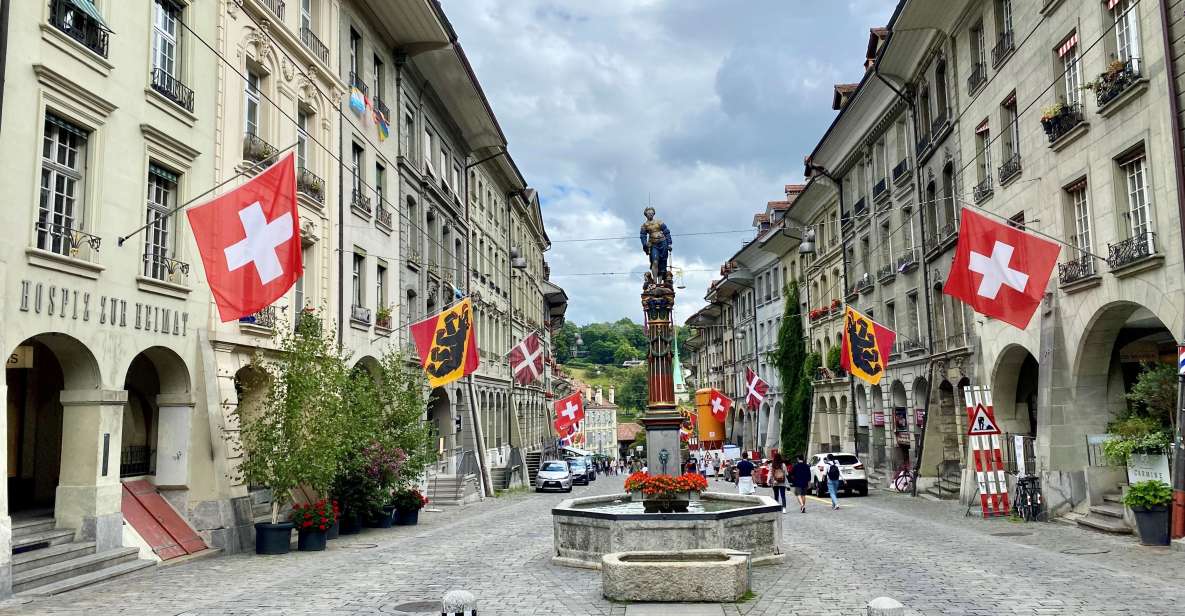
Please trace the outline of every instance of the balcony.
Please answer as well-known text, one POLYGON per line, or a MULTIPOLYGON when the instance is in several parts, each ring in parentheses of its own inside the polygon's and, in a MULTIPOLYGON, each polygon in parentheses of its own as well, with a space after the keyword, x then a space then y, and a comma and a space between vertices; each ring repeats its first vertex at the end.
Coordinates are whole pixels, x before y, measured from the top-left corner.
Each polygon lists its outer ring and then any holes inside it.
POLYGON ((1058 265, 1058 277, 1060 286, 1067 286, 1077 282, 1091 277, 1096 274, 1093 257, 1089 255, 1084 255, 1079 258, 1058 265))
POLYGON ((872 192, 874 202, 880 199, 888 195, 888 182, 887 178, 882 178, 875 183, 872 192))
POLYGON ((950 114, 949 109, 944 109, 935 117, 932 123, 930 133, 936 141, 949 126, 950 118, 950 114))
POLYGON ((997 67, 1015 50, 1013 31, 1007 30, 999 34, 996 45, 993 49, 992 54, 993 67, 997 67))
POLYGON ((923 345, 919 342, 910 338, 898 337, 895 341, 893 347, 893 353, 898 355, 924 349, 923 345))
POLYGON ((243 157, 245 161, 257 164, 270 162, 278 155, 279 151, 276 147, 272 145, 253 133, 247 133, 244 135, 243 150, 243 157))
POLYGON ((893 263, 888 263, 877 270, 876 274, 876 278, 879 283, 884 284, 888 283, 894 280, 897 273, 897 270, 893 263))
POLYGON ((932 134, 928 132, 918 136, 915 153, 918 158, 922 158, 929 148, 931 144, 932 134))
MULTIPOLYGON (((973 189, 973 198, 976 204, 979 204, 985 201, 993 195, 993 190, 992 179, 989 174, 988 176, 983 178, 973 189)), ((986 173, 990 174, 990 170, 986 173)))
POLYGON ((892 180, 897 183, 900 179, 908 174, 909 168, 908 159, 903 159, 895 165, 892 171, 892 180))
POLYGON ((1156 254, 1155 237, 1155 232, 1145 232, 1136 234, 1132 237, 1115 244, 1108 244, 1108 252, 1107 261, 1111 270, 1117 270, 1151 257, 1156 254))
POLYGON ((350 318, 352 323, 354 323, 369 326, 372 321, 372 312, 369 308, 352 303, 351 307, 350 318))
POLYGON ((176 78, 160 68, 153 68, 151 75, 151 85, 154 90, 183 108, 187 111, 193 112, 194 95, 193 91, 176 78))
POLYGON ((109 31, 103 23, 80 9, 78 5, 69 0, 51 0, 49 20, 50 24, 91 51, 104 58, 108 57, 109 31))
POLYGON ((326 45, 307 27, 302 27, 300 31, 300 39, 303 45, 315 56, 319 59, 327 66, 329 65, 329 51, 326 45))
POLYGON ((352 72, 349 74, 350 78, 350 85, 361 92, 364 97, 368 97, 369 93, 368 86, 357 73, 352 72))
POLYGON ((297 188, 299 193, 308 196, 323 205, 325 198, 324 191, 325 185, 324 180, 307 169, 301 166, 297 173, 297 188))
POLYGON ((1131 58, 1125 61, 1117 60, 1110 62, 1107 71, 1099 75, 1096 81, 1087 84, 1083 87, 1094 90, 1098 107, 1103 108, 1126 92, 1141 80, 1140 58, 1131 58))
POLYGON ((967 83, 968 93, 972 94, 978 90, 987 80, 987 74, 986 65, 980 61, 971 65, 971 72, 968 78, 967 83))
POLYGON ((855 203, 853 210, 854 212, 854 217, 861 217, 867 214, 868 206, 867 208, 866 198, 862 197, 855 203))
POLYGON ((268 306, 251 315, 241 317, 238 322, 242 325, 247 325, 262 329, 273 330, 276 324, 276 310, 275 306, 268 306))
POLYGON ((260 0, 270 11, 273 14, 282 22, 284 20, 285 6, 284 0, 260 0))
POLYGON ((898 273, 905 273, 913 270, 918 266, 920 259, 917 249, 910 249, 896 259, 896 268, 898 273))
POLYGON ((1054 144, 1084 122, 1081 103, 1072 103, 1068 104, 1058 103, 1044 110, 1040 121, 1050 144, 1054 144))
POLYGON ((377 94, 372 100, 372 105, 377 112, 381 114, 381 117, 390 122, 391 118, 389 107, 377 94))
POLYGON ((388 231, 393 231, 393 216, 390 209, 381 203, 376 206, 376 213, 375 222, 377 226, 388 231))
POLYGON ((149 252, 143 255, 144 267, 144 275, 149 278, 183 286, 187 284, 190 265, 186 263, 153 252, 149 252))
POLYGON ((998 169, 998 174, 999 182, 1002 186, 1015 177, 1020 173, 1022 168, 1021 163, 1021 158, 1018 152, 1012 153, 998 169))
POLYGON ((371 199, 361 187, 355 187, 352 192, 351 208, 368 218, 373 213, 371 199))
POLYGON ((870 274, 866 273, 861 276, 861 277, 856 283, 854 287, 859 294, 867 294, 871 292, 875 285, 873 278, 870 274))
POLYGON ((101 245, 101 238, 66 225, 55 224, 46 222, 35 222, 34 226, 36 234, 37 248, 72 258, 79 259, 93 263, 101 245))

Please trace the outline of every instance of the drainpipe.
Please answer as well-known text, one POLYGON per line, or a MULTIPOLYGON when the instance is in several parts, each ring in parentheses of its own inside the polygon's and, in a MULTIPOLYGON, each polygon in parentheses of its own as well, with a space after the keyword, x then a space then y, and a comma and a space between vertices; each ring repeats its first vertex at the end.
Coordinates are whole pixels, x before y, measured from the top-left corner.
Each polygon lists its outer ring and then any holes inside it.
MULTIPOLYGON (((1180 115, 1181 111, 1177 96, 1179 91, 1169 26, 1170 20, 1166 1, 1162 0, 1159 4, 1168 84, 1168 94, 1173 152, 1173 159, 1175 168, 1178 212, 1178 221, 1181 226, 1183 247, 1185 250, 1185 160, 1183 160, 1180 115)), ((1178 384, 1178 404, 1172 477, 1173 489, 1171 536, 1176 539, 1185 537, 1185 437, 1183 437, 1183 423, 1185 423, 1185 376, 1180 376, 1178 384)))
POLYGON ((0 0, 0 126, 2 126, 5 73, 7 54, 7 48, 9 24, 10 4, 9 0, 0 0))

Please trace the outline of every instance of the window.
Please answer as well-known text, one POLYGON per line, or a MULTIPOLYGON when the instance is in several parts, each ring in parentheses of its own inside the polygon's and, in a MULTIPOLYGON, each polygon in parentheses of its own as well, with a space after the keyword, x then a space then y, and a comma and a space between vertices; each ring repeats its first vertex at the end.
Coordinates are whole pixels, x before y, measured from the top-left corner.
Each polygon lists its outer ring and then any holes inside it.
POLYGON ((363 181, 362 177, 363 157, 363 148, 354 142, 351 149, 351 165, 353 196, 354 201, 358 201, 363 195, 363 181))
POLYGON ((387 291, 387 265, 381 262, 376 265, 376 307, 379 311, 388 306, 387 291))
POLYGON ((451 179, 450 175, 451 169, 451 165, 450 161, 451 157, 449 151, 441 145, 441 162, 440 166, 441 174, 441 180, 446 184, 453 188, 456 188, 450 183, 451 179))
POLYGON ((312 0, 300 0, 300 6, 301 26, 302 30, 313 31, 312 6, 312 0))
POLYGON ((82 228, 83 203, 82 198, 86 159, 86 148, 88 133, 83 129, 53 114, 46 114, 42 156, 41 184, 37 230, 37 247, 60 254, 71 254, 74 242, 72 231, 82 228))
POLYGON ((171 267, 168 260, 172 254, 171 219, 169 216, 176 203, 178 176, 173 172, 153 162, 149 164, 145 238, 146 250, 144 262, 145 268, 144 275, 159 280, 168 280, 171 267))
POLYGON ((258 73, 248 69, 245 90, 245 132, 250 135, 257 135, 260 121, 260 78, 258 73))
POLYGON ((946 69, 946 65, 944 61, 940 61, 935 70, 935 91, 936 105, 934 109, 934 121, 940 124, 946 121, 949 115, 948 88, 946 69))
POLYGON ((461 180, 463 176, 459 159, 453 163, 452 172, 451 184, 455 192, 460 193, 461 191, 461 180))
POLYGON ((298 169, 302 170, 308 168, 309 114, 302 109, 298 109, 297 116, 297 125, 298 131, 296 153, 298 169))
POLYGON ((176 79, 180 77, 177 64, 178 46, 178 33, 177 24, 180 11, 178 7, 167 0, 155 0, 153 10, 153 68, 170 78, 176 79))
POLYGON ((425 126, 424 133, 424 148, 423 152, 425 169, 430 173, 432 172, 435 152, 434 136, 430 129, 425 126))
POLYGON ((1058 53, 1061 63, 1062 98, 1067 105, 1077 105, 1081 103, 1081 92, 1082 80, 1078 41, 1078 35, 1075 31, 1058 49, 1058 53))
POLYGON ((1107 0, 1114 23, 1116 55, 1119 60, 1130 63, 1133 71, 1139 74, 1140 68, 1139 64, 1140 46, 1137 7, 1137 2, 1132 0, 1107 0))
POLYGON ((915 291, 908 294, 908 305, 909 333, 916 339, 920 339, 920 310, 918 298, 918 293, 915 291))
POLYGON ((972 69, 974 71, 981 67, 986 65, 986 48, 983 21, 979 22, 970 29, 970 38, 972 69))
POLYGON ((381 102, 383 98, 385 80, 384 79, 384 64, 378 55, 373 55, 373 86, 372 95, 376 102, 381 102))
POLYGON ((948 228, 947 233, 953 232, 957 229, 953 226, 957 224, 957 211, 954 201, 954 172, 952 163, 948 163, 943 169, 942 176, 942 180, 943 184, 942 188, 943 222, 948 228))
POLYGON ((1092 249, 1091 218, 1087 187, 1087 181, 1084 179, 1066 188, 1070 204, 1073 226, 1071 242, 1081 252, 1074 258, 1081 259, 1085 267, 1093 269, 1093 259, 1087 255, 1092 249))
POLYGON ((895 145, 896 159, 897 163, 904 162, 907 158, 907 148, 906 125, 904 119, 897 121, 895 125, 895 145))
POLYGON ((986 183, 990 184, 992 173, 990 144, 991 144, 990 128, 986 118, 976 129, 975 140, 976 138, 976 155, 977 179, 981 184, 986 183))
POLYGON ((365 259, 365 255, 359 253, 356 247, 352 261, 352 303, 356 306, 362 306, 364 297, 363 278, 365 259))
POLYGON ((386 172, 385 166, 380 163, 376 163, 375 168, 375 182, 376 206, 381 208, 385 206, 385 194, 386 172))
POLYGON ((362 37, 351 27, 349 35, 349 58, 350 76, 352 81, 352 85, 361 89, 365 89, 365 85, 361 78, 360 63, 360 59, 362 48, 362 37))
POLYGON ((1147 243, 1149 253, 1152 252, 1151 224, 1149 194, 1147 183, 1147 170, 1146 157, 1142 151, 1121 163, 1121 169, 1124 177, 1127 201, 1127 210, 1124 214, 1128 224, 1127 232, 1129 238, 1140 238, 1147 243))
POLYGON ((882 266, 887 267, 892 265, 892 236, 891 221, 886 219, 882 223, 880 233, 880 244, 881 260, 882 266))
POLYGON ((1007 162, 1015 156, 1019 157, 1019 135, 1018 112, 1015 91, 1004 100, 1001 109, 1001 118, 1005 131, 1002 137, 1002 150, 1004 161, 1007 162))
POLYGON ((892 300, 885 303, 885 325, 891 330, 896 330, 896 319, 895 304, 892 300))
POLYGON ((405 112, 403 122, 403 130, 401 136, 401 154, 406 157, 411 157, 414 151, 414 116, 409 112, 405 112))
MULTIPOLYGON (((306 287, 306 278, 309 274, 311 267, 311 246, 302 244, 301 248, 303 271, 294 286, 294 305, 298 311, 305 308, 308 303, 308 299, 306 287)), ((298 319, 294 319, 294 326, 298 325, 298 319)))

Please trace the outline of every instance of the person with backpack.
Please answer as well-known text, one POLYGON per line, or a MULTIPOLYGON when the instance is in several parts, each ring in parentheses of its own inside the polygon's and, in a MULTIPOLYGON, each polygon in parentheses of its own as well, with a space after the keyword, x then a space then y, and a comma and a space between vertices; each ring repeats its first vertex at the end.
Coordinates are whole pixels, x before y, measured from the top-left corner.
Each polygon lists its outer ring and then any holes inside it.
POLYGON ((806 495, 809 489, 811 478, 811 471, 809 465, 805 463, 804 455, 799 454, 796 459, 796 463, 793 466, 790 472, 790 482, 800 505, 800 513, 806 513, 806 495))
POLYGON ((838 462, 832 454, 828 454, 825 459, 826 465, 825 473, 827 482, 828 491, 832 504, 833 511, 839 509, 837 493, 840 487, 841 479, 841 472, 838 462))
POLYGON ((786 513, 787 502, 786 501, 787 471, 786 466, 781 456, 780 452, 775 452, 771 464, 770 476, 769 482, 773 492, 774 499, 780 503, 782 508, 782 512, 786 513))

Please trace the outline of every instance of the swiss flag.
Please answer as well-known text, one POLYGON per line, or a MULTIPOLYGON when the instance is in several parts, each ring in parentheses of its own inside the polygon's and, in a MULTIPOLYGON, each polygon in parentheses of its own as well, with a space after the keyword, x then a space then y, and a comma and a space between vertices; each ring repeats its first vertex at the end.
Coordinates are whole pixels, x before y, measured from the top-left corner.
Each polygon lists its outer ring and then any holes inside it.
POLYGON ((532 333, 512 349, 509 355, 509 360, 514 376, 515 382, 521 385, 527 385, 542 378, 544 366, 544 350, 539 337, 536 333, 532 333))
POLYGON ((554 405, 556 415, 555 424, 558 433, 563 433, 564 429, 582 422, 585 416, 582 397, 580 391, 559 400, 554 405))
POLYGON ((990 219, 964 207, 955 258, 943 292, 959 299, 981 314, 1001 320, 1021 329, 1026 328, 1040 303, 1061 249, 1057 244, 990 219))
POLYGON ((746 382, 747 388, 746 403, 749 408, 754 409, 758 409, 763 401, 768 391, 768 384, 759 377, 757 373, 750 368, 746 368, 746 382))
POLYGON ((287 292, 303 273, 296 191, 294 154, 289 154, 233 191, 186 212, 194 233, 208 281, 215 299, 222 321, 232 321, 254 313, 270 305, 287 292))
POLYGON ((716 389, 712 389, 709 400, 712 416, 719 422, 724 422, 730 409, 733 404, 733 400, 716 389))

